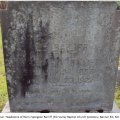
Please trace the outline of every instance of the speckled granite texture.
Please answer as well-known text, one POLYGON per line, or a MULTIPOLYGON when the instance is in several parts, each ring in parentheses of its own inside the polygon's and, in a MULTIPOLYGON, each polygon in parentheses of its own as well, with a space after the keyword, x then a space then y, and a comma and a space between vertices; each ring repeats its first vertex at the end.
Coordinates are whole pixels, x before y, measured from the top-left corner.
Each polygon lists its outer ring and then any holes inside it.
POLYGON ((111 111, 113 106, 114 92, 115 86, 118 61, 119 42, 118 40, 119 36, 115 37, 115 30, 119 31, 120 29, 117 23, 116 15, 116 11, 117 5, 113 2, 9 2, 7 11, 2 12, 2 20, 3 38, 5 61, 7 79, 9 96, 10 102, 10 108, 12 112, 74 112, 84 112, 99 111, 97 112, 111 111))

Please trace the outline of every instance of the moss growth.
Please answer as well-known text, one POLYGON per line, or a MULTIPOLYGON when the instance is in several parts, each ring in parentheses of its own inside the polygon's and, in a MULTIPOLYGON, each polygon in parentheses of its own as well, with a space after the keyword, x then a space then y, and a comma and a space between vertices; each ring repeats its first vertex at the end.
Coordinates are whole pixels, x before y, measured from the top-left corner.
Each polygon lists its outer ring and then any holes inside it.
POLYGON ((8 98, 7 92, 6 79, 5 74, 4 61, 3 53, 2 42, 1 28, 0 26, 0 110, 1 112, 8 98))

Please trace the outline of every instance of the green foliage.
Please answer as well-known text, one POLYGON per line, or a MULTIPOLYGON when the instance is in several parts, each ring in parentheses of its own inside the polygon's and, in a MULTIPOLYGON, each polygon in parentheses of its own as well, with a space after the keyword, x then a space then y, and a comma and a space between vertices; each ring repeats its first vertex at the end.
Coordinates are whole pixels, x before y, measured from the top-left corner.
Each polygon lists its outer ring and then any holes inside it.
MULTIPOLYGON (((118 107, 120 108, 120 84, 119 84, 116 86, 115 97, 114 99, 118 107)), ((119 66, 118 64, 120 70, 120 55, 119 57, 119 66)))
POLYGON ((116 2, 119 7, 120 7, 120 0, 117 0, 116 2))
POLYGON ((116 88, 115 97, 115 101, 118 107, 120 108, 120 86, 119 84, 116 88))
POLYGON ((4 59, 3 54, 2 41, 1 28, 0 26, 0 110, 1 112, 8 98, 7 95, 7 89, 6 82, 5 71, 4 65, 4 61, 3 57, 4 59))

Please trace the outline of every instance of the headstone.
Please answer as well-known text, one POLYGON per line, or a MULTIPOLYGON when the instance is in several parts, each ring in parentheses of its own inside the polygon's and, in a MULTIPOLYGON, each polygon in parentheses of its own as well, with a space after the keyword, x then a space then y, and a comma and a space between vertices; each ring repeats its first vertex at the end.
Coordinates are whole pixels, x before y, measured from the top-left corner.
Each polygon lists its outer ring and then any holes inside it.
POLYGON ((7 80, 10 104, 10 108, 12 112, 90 112, 95 111, 99 112, 110 111, 112 110, 113 103, 117 69, 118 53, 118 39, 115 39, 116 17, 116 11, 117 5, 113 2, 42 2, 8 2, 8 10, 2 12, 2 20, 3 40, 5 61, 7 80))

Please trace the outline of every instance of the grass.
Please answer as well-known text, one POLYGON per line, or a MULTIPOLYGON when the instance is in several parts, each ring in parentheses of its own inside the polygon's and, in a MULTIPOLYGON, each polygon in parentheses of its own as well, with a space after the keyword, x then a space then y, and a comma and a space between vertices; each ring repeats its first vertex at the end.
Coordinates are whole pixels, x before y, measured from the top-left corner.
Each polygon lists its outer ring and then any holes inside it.
POLYGON ((115 98, 116 99, 114 99, 116 103, 120 110, 120 85, 116 87, 115 98))
POLYGON ((8 99, 7 92, 6 79, 5 74, 4 61, 3 57, 4 59, 3 54, 2 41, 1 28, 0 26, 0 112, 1 112, 5 104, 8 99))
MULTIPOLYGON (((115 99, 115 102, 119 108, 120 110, 120 82, 116 87, 115 96, 114 101, 115 99)), ((119 58, 119 68, 120 66, 120 56, 119 58)), ((120 78, 119 77, 119 79, 120 79, 120 78)))

